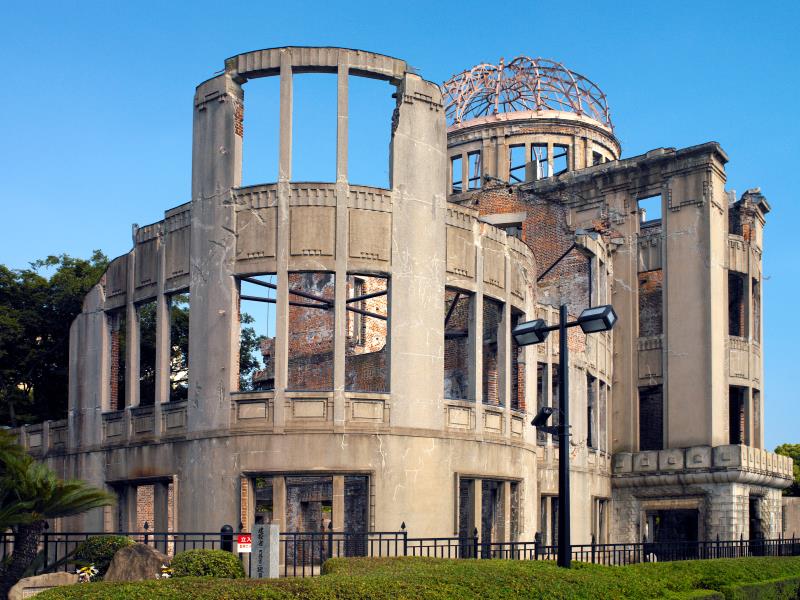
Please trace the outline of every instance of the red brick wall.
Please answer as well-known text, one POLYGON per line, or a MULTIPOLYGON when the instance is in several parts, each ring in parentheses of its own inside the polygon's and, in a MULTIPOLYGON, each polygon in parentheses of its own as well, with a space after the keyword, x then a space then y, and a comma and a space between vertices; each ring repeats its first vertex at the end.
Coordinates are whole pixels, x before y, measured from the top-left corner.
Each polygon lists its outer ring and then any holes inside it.
POLYGON ((639 306, 639 336, 643 337, 660 335, 663 331, 663 271, 660 269, 651 271, 639 273, 639 292, 638 296, 639 306))

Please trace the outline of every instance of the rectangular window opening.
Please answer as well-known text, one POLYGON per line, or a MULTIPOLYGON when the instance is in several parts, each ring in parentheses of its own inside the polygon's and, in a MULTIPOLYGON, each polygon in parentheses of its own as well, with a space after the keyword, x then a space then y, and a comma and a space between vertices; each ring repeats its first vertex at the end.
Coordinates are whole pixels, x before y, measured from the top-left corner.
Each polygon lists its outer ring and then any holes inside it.
POLYGON ((296 73, 293 77, 292 153, 292 181, 315 182, 336 182, 337 118, 337 76, 326 73, 296 73))
MULTIPOLYGON (((511 386, 511 398, 510 407, 515 410, 519 410, 524 411, 526 407, 525 402, 525 361, 524 348, 518 345, 514 336, 511 336, 511 378, 510 382, 511 386)), ((525 322, 525 314, 516 309, 512 309, 512 313, 511 320, 513 325, 525 322)))
POLYGON ((729 325, 729 335, 740 337, 747 337, 746 283, 746 275, 729 270, 728 275, 729 325))
POLYGON ((663 269, 639 272, 638 279, 639 337, 651 337, 661 335, 663 331, 663 269))
POLYGON ((347 283, 347 329, 347 336, 345 358, 346 391, 375 392, 389 392, 388 327, 388 282, 387 278, 361 275, 349 275, 347 283))
POLYGON ((463 181, 462 158, 460 154, 451 158, 450 164, 451 166, 451 194, 457 194, 462 193, 464 190, 463 181))
POLYGON ((246 186, 277 181, 279 160, 280 84, 279 77, 264 77, 251 80, 244 87, 244 106, 237 107, 240 112, 236 117, 242 124, 238 132, 242 137, 242 185, 246 186))
POLYGON ((753 278, 751 282, 752 296, 752 337, 755 342, 761 342, 761 299, 760 284, 759 280, 753 278))
MULTIPOLYGON (((548 406, 547 387, 547 363, 537 362, 537 413, 543 407, 548 406)), ((537 445, 542 446, 546 445, 547 434, 537 429, 536 431, 537 445)))
POLYGON ((597 413, 596 386, 597 379, 593 376, 587 373, 586 377, 587 395, 587 446, 593 449, 597 449, 597 445, 598 441, 597 437, 596 420, 597 413))
POLYGON ((275 352, 277 276, 273 274, 259 274, 239 278, 239 309, 240 343, 238 359, 239 363, 239 391, 263 391, 274 390, 275 366, 274 362, 275 352))
POLYGON ((559 175, 568 171, 569 169, 569 146, 563 145, 553 145, 553 171, 555 176, 559 175))
POLYGON ((468 189, 479 189, 481 186, 482 175, 481 152, 472 152, 468 154, 468 189))
POLYGON ((500 338, 502 322, 503 304, 499 302, 485 297, 483 304, 483 335, 482 340, 483 370, 482 375, 483 403, 486 404, 499 406, 503 404, 502 394, 499 387, 500 379, 499 367, 498 344, 500 338))
POLYGON ((640 199, 637 202, 637 207, 639 212, 641 224, 653 223, 661 220, 662 216, 662 199, 661 194, 649 197, 640 199))
POLYGON ((535 179, 537 180, 549 177, 551 173, 550 172, 548 153, 548 148, 547 144, 533 144, 531 147, 531 161, 535 168, 535 179))
POLYGON ((470 333, 471 329, 473 296, 468 292, 447 288, 445 292, 444 313, 444 393, 445 399, 466 400, 471 400, 475 397, 471 392, 469 371, 470 359, 470 333))
POLYGON ((397 102, 391 97, 396 91, 396 87, 385 81, 360 76, 350 75, 348 79, 348 181, 360 185, 372 186, 387 189, 391 187, 389 152, 391 137, 392 115, 397 102))
POLYGON ((190 300, 189 291, 169 295, 170 341, 170 352, 169 401, 183 401, 188 399, 189 365, 189 322, 190 300))
POLYGON ((526 171, 527 163, 524 145, 514 145, 509 147, 509 183, 520 183, 526 181, 526 171))
POLYGON ((663 429, 664 420, 662 385, 639 387, 639 451, 648 451, 661 450, 664 448, 663 429))
POLYGON ((599 165, 603 163, 603 155, 597 151, 593 151, 592 154, 592 165, 594 166, 599 165))
POLYGON ((108 313, 111 334, 110 347, 110 380, 109 411, 123 410, 126 405, 126 382, 127 350, 127 329, 126 310, 124 307, 108 313))
POLYGON ((287 389, 299 391, 327 391, 333 388, 335 274, 323 272, 295 272, 289 274, 288 285, 289 293, 288 328, 288 376, 287 389))
POLYGON ((152 406, 155 402, 156 354, 156 336, 157 304, 155 300, 137 305, 136 311, 139 330, 139 406, 152 406))
POLYGON ((746 422, 747 388, 736 386, 729 386, 729 444, 747 444, 746 427, 746 422))

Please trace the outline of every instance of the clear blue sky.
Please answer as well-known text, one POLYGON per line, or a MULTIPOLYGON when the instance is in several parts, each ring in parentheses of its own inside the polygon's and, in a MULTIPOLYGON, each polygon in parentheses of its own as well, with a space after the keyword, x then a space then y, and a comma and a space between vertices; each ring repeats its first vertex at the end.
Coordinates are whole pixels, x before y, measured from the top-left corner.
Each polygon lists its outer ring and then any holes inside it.
MULTIPOLYGON (((767 224, 764 265, 766 442, 770 448, 783 441, 800 442, 795 323, 786 318, 797 306, 800 268, 796 253, 800 215, 796 198, 800 59, 799 2, 503 2, 207 2, 6 2, 0 14, 0 56, 4 69, 0 94, 0 262, 18 268, 49 254, 87 256, 96 247, 113 257, 129 250, 131 226, 159 220, 166 209, 189 200, 193 87, 223 68, 223 59, 244 51, 284 45, 333 45, 360 48, 404 58, 426 78, 438 82, 473 64, 521 54, 556 59, 598 83, 607 94, 625 157, 657 147, 683 147, 715 139, 729 152, 728 187, 738 192, 759 185, 773 207, 767 224)), ((306 123, 298 123, 298 135, 312 140, 315 125, 330 121, 325 101, 333 89, 314 82, 298 97, 306 123)), ((245 178, 265 167, 265 181, 274 167, 275 120, 245 122, 262 162, 246 166, 245 178)), ((351 157, 360 182, 385 175, 385 163, 364 150, 351 157)), ((331 178, 306 156, 298 156, 298 167, 308 179, 331 178)), ((386 99, 382 89, 361 104, 366 112, 385 110, 386 99)), ((265 115, 269 115, 269 84, 248 96, 249 101, 259 98, 265 115)), ((331 135, 317 139, 318 153, 331 157, 331 135)), ((375 133, 354 124, 353 135, 368 139, 375 133)))

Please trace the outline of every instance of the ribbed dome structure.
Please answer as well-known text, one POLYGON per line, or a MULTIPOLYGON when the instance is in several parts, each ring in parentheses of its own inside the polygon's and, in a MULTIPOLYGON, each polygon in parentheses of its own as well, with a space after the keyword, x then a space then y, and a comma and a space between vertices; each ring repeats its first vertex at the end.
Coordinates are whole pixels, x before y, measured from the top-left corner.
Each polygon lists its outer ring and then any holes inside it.
POLYGON ((568 69, 560 63, 548 59, 519 56, 507 63, 501 58, 498 65, 483 63, 453 76, 442 85, 448 123, 457 124, 481 116, 519 111, 542 111, 546 110, 565 111, 592 118, 606 126, 613 128, 605 95, 597 85, 585 77, 568 69))

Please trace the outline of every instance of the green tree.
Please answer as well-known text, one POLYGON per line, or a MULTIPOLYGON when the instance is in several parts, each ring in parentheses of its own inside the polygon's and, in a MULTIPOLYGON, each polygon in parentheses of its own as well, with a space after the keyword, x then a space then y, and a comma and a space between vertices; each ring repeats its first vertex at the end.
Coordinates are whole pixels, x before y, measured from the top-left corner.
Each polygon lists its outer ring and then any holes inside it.
POLYGON ((240 318, 241 325, 240 338, 239 365, 239 380, 240 390, 245 391, 250 391, 254 389, 253 380, 253 376, 257 370, 263 368, 261 357, 261 342, 266 337, 262 335, 257 335, 253 326, 255 319, 250 315, 246 313, 241 313, 240 318))
POLYGON ((80 313, 84 296, 97 283, 107 267, 108 261, 103 252, 95 251, 89 260, 71 257, 67 255, 53 256, 32 263, 29 269, 13 270, 0 264, 0 423, 15 424, 65 418, 67 406, 69 333, 71 322, 80 313))
POLYGON ((11 433, 0 430, 0 531, 12 530, 14 534, 14 544, 11 556, 0 565, 0 598, 5 598, 9 590, 22 576, 37 556, 39 541, 47 520, 75 515, 98 507, 114 504, 114 497, 103 490, 95 488, 80 480, 62 480, 46 465, 35 460, 20 447, 11 433))
POLYGON ((775 448, 775 453, 792 458, 793 460, 793 473, 794 481, 792 485, 784 491, 784 495, 793 496, 800 496, 800 444, 782 444, 775 448))

